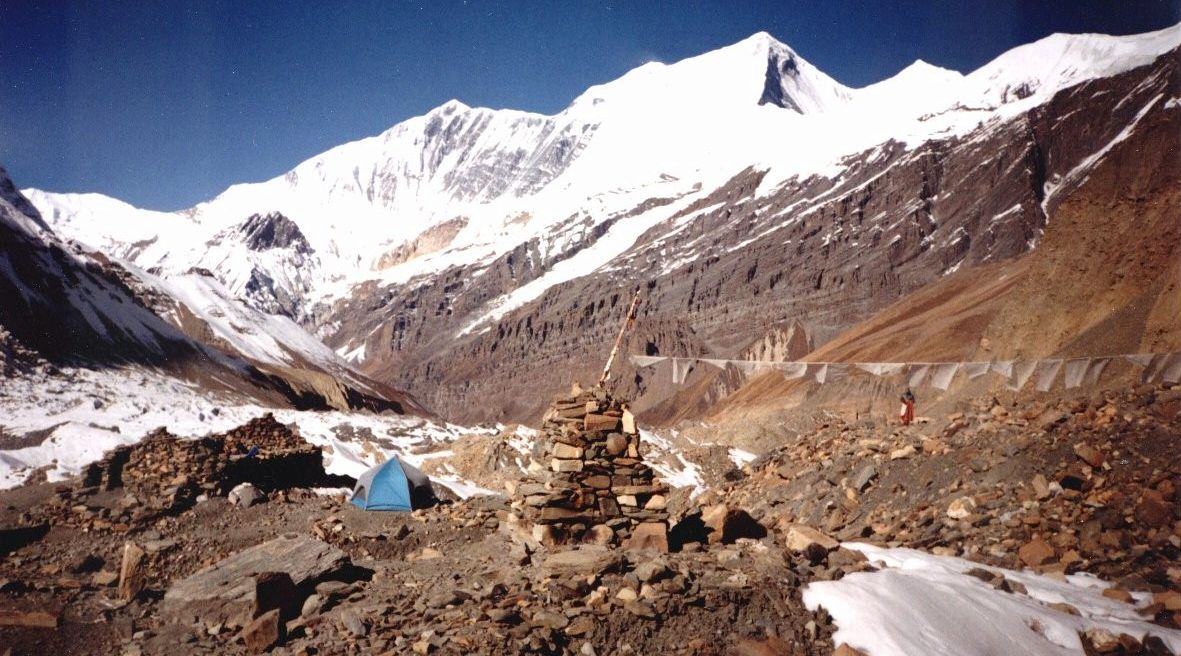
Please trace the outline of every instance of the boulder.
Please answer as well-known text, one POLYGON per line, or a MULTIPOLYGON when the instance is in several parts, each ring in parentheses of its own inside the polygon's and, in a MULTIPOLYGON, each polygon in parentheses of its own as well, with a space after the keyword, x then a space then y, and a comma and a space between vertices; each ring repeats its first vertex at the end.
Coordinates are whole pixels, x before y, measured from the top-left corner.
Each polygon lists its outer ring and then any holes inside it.
POLYGON ((577 549, 555 553, 546 557, 542 565, 543 570, 551 574, 572 574, 576 575, 595 574, 600 574, 618 569, 622 563, 623 559, 621 555, 612 550, 598 547, 584 547, 577 549))
POLYGON ((830 551, 839 548, 839 542, 833 538, 814 528, 803 524, 788 524, 784 530, 786 547, 793 552, 805 553, 813 543, 825 549, 830 551))
POLYGON ((976 509, 977 505, 975 499, 970 496, 966 496, 955 499, 950 503, 946 512, 947 516, 953 519, 963 519, 971 515, 976 509))
POLYGON ((1053 547, 1039 537, 1022 546, 1018 551, 1018 556, 1022 562, 1031 567, 1036 567, 1053 560, 1056 556, 1053 547))
POLYGON ((255 576, 255 590, 252 617, 258 617, 274 609, 279 609, 283 622, 288 621, 298 616, 301 607, 299 593, 289 574, 285 572, 264 572, 255 576))
POLYGON ((251 483, 241 483, 232 489, 228 495, 228 500, 236 506, 247 507, 260 503, 264 499, 264 495, 251 483))
POLYGON ((302 587, 342 568, 350 562, 348 556, 334 546, 305 535, 289 534, 236 553, 177 582, 166 592, 163 602, 163 610, 170 612, 188 612, 197 614, 208 621, 225 620, 252 612, 254 608, 257 583, 254 577, 265 572, 281 572, 287 574, 295 587, 302 587))
POLYGON ((1105 458, 1102 452, 1095 448, 1085 443, 1079 443, 1073 446, 1074 453, 1082 460, 1092 467, 1097 468, 1103 464, 1105 458))
POLYGON ((61 624, 61 612, 57 609, 45 607, 21 607, 6 605, 0 607, 0 626, 6 626, 55 629, 61 624))
POLYGON ((639 551, 650 550, 666 554, 669 550, 668 528, 664 522, 643 522, 633 528, 631 536, 624 548, 630 551, 639 551))
POLYGON ((589 431, 616 431, 620 429, 621 423, 621 418, 612 416, 597 414, 589 414, 585 416, 584 425, 584 430, 589 431))
POLYGON ((1147 489, 1142 494, 1135 511, 1136 518, 1141 523, 1150 527, 1159 528, 1165 526, 1171 522, 1173 517, 1173 509, 1157 490, 1147 489))
POLYGON ((702 514, 702 522, 711 530, 707 537, 709 543, 713 544, 720 543, 729 544, 740 538, 747 538, 760 539, 766 536, 767 530, 743 509, 730 507, 724 504, 718 504, 704 510, 702 514))
POLYGON ((124 601, 130 601, 139 595, 146 586, 146 552, 133 542, 126 542, 124 547, 118 586, 118 598, 124 601))
POLYGON ((242 631, 242 638, 248 653, 263 653, 267 651, 273 646, 282 642, 285 638, 285 625, 280 619, 280 611, 276 609, 263 614, 249 623, 242 631))

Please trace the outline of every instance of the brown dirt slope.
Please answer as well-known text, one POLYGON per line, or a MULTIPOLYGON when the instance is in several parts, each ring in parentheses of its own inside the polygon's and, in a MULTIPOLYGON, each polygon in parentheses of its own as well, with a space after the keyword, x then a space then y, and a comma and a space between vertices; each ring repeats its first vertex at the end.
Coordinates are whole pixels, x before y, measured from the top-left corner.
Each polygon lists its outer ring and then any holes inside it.
MULTIPOLYGON (((1147 116, 1087 174, 1087 179, 1057 207, 1036 249, 1021 259, 979 266, 950 275, 915 292, 818 348, 808 359, 816 361, 930 361, 972 359, 1011 359, 1173 351, 1181 349, 1181 198, 1181 159, 1177 135, 1181 133, 1181 108, 1176 106, 1147 116)), ((842 384, 818 387, 770 374, 752 380, 713 408, 714 418, 742 418, 757 410, 786 406, 825 406, 847 411, 882 410, 892 405, 898 383, 857 376, 842 384)))

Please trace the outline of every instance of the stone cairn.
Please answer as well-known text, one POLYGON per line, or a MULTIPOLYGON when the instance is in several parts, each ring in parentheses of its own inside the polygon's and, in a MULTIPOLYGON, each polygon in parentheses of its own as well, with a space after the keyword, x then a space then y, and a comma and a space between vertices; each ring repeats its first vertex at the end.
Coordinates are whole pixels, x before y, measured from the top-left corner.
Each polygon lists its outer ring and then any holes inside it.
POLYGON ((623 404, 612 398, 601 387, 582 392, 576 387, 570 396, 557 399, 544 416, 541 432, 547 446, 546 473, 518 485, 515 494, 524 509, 524 517, 533 523, 533 537, 547 545, 582 543, 605 545, 623 545, 631 549, 668 550, 667 486, 655 479, 654 472, 642 460, 642 449, 634 417, 623 404))

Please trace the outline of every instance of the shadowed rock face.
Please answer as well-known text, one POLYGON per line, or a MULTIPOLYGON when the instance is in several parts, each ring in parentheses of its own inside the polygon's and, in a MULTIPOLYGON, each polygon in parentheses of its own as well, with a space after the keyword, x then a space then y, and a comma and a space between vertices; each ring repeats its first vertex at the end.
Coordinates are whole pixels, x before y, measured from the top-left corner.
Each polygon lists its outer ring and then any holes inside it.
MULTIPOLYGON (((319 326, 340 325, 327 337, 330 344, 368 333, 367 372, 413 391, 440 414, 464 421, 536 419, 545 401, 573 379, 595 380, 635 287, 643 288, 644 298, 636 328, 625 347, 629 352, 671 355, 738 355, 787 320, 798 320, 816 345, 822 344, 893 302, 951 272, 1023 256, 1038 244, 1050 215, 1087 177, 1076 169, 1090 165, 1142 113, 1178 112, 1162 100, 1179 96, 1176 51, 1149 66, 1064 90, 1047 103, 1008 121, 984 125, 969 135, 908 147, 892 141, 848 159, 840 176, 792 178, 769 194, 755 195, 764 173, 748 169, 668 221, 652 228, 610 266, 553 288, 482 332, 459 333, 484 311, 486 302, 533 280, 552 267, 529 242, 482 270, 460 267, 398 286, 367 285, 320 317, 319 326), (699 211, 686 228, 674 230, 674 222, 699 211)), ((622 361, 613 378, 630 398, 651 388, 622 361)), ((1172 147, 1168 140, 1150 139, 1134 128, 1122 137, 1147 152, 1172 147)))
POLYGON ((301 254, 310 254, 314 251, 296 224, 280 212, 272 212, 265 215, 254 214, 247 218, 237 229, 249 250, 262 251, 280 248, 290 248, 301 254))

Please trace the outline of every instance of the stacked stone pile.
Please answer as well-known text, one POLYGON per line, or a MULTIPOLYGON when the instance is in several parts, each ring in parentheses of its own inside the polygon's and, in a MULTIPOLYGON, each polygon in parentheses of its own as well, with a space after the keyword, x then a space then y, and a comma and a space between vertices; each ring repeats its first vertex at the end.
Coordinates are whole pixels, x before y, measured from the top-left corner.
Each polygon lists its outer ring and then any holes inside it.
POLYGON ((626 544, 631 548, 651 548, 667 552, 668 515, 666 508, 667 486, 657 480, 653 471, 642 460, 641 445, 634 417, 623 404, 609 396, 604 389, 596 388, 585 392, 577 390, 569 396, 556 400, 545 415, 540 436, 548 446, 546 480, 532 480, 518 485, 515 494, 523 509, 525 518, 534 524, 534 537, 546 544, 589 542, 605 545, 626 544))
POLYGON ((249 482, 265 490, 286 487, 311 486, 325 476, 320 448, 308 443, 268 413, 228 432, 195 439, 183 439, 160 427, 138 443, 117 448, 107 453, 103 459, 86 466, 74 490, 64 486, 59 492, 62 502, 79 501, 98 489, 126 491, 126 495, 116 512, 106 512, 110 523, 126 525, 145 522, 161 515, 177 513, 193 505, 200 495, 223 495, 239 483, 249 482))

